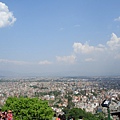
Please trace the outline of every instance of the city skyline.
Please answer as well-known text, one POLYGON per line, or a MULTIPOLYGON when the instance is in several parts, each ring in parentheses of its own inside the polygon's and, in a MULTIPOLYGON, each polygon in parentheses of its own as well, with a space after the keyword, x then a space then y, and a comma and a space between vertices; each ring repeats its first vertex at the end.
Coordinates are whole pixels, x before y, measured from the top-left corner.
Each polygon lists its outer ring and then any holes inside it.
POLYGON ((0 69, 0 75, 4 75, 6 73, 12 74, 14 73, 22 75, 22 74, 27 75, 67 75, 71 76, 74 75, 78 76, 111 75, 120 75, 120 14, 120 10, 119 6, 120 2, 119 0, 114 1, 110 0, 109 2, 104 0, 98 1, 94 0, 92 1, 88 0, 84 1, 75 0, 77 1, 70 0, 62 1, 64 0, 58 1, 53 0, 49 1, 35 1, 31 0, 21 1, 17 1, 13 0, 12 2, 8 0, 1 0, 0 5, 0 69))

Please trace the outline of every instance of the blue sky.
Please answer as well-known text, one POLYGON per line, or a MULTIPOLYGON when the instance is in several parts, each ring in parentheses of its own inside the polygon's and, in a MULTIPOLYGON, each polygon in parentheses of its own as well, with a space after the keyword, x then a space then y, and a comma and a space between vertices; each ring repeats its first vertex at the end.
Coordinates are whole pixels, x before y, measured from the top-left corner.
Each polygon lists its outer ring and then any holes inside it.
POLYGON ((18 0, 20 1, 12 0, 1 0, 0 3, 0 69, 1 73, 7 71, 20 74, 45 75, 68 75, 70 76, 75 75, 80 76, 87 75, 120 75, 120 6, 119 8, 120 2, 119 0, 111 0, 61 0, 35 0, 37 1, 29 0, 18 0))

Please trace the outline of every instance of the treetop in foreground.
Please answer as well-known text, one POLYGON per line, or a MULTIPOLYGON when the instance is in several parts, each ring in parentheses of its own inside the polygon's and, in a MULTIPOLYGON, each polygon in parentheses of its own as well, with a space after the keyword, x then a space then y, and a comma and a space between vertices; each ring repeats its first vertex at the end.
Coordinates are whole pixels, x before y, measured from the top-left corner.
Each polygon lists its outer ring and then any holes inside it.
POLYGON ((44 101, 37 98, 29 98, 19 97, 21 98, 13 97, 9 97, 6 102, 4 106, 3 105, 2 110, 5 110, 3 111, 11 109, 13 112, 15 120, 20 120, 18 119, 26 120, 30 119, 32 120, 34 118, 39 118, 41 120, 45 120, 49 119, 48 120, 52 119, 53 115, 53 111, 51 107, 50 108, 47 101, 44 101))

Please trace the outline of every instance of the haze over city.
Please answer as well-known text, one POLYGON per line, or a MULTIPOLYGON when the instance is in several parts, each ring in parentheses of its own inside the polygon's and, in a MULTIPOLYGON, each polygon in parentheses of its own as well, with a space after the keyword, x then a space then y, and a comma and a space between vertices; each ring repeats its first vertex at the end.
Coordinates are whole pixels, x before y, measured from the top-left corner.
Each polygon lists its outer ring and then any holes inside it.
POLYGON ((11 1, 7 0, 1 0, 0 5, 0 76, 17 74, 22 75, 66 75, 73 76, 71 75, 81 76, 85 76, 104 75, 120 75, 120 6, 119 8, 120 2, 119 0, 114 1, 112 0, 106 1, 102 0, 98 1, 99 0, 74 0, 76 1, 70 0, 48 0, 44 1, 40 0, 32 1, 34 0, 22 0, 18 1, 14 0, 11 1))

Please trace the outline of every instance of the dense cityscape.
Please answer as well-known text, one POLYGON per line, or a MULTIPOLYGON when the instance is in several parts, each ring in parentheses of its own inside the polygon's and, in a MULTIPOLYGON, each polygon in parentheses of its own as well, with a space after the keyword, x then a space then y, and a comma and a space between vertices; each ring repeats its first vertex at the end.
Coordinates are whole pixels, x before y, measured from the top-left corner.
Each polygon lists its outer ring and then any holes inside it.
MULTIPOLYGON (((106 99, 111 101, 110 108, 111 113, 115 111, 120 111, 120 78, 119 76, 117 77, 39 77, 13 78, 9 78, 1 77, 0 80, 0 106, 4 105, 8 97, 19 97, 21 96, 28 97, 32 98, 37 97, 43 100, 48 100, 50 105, 55 112, 59 114, 63 114, 62 108, 67 107, 70 99, 71 101, 70 107, 80 108, 86 110, 84 111, 90 112, 94 114, 98 112, 103 112, 107 114, 107 109, 102 107, 101 103, 106 99)), ((116 117, 118 116, 113 116, 116 117)))

